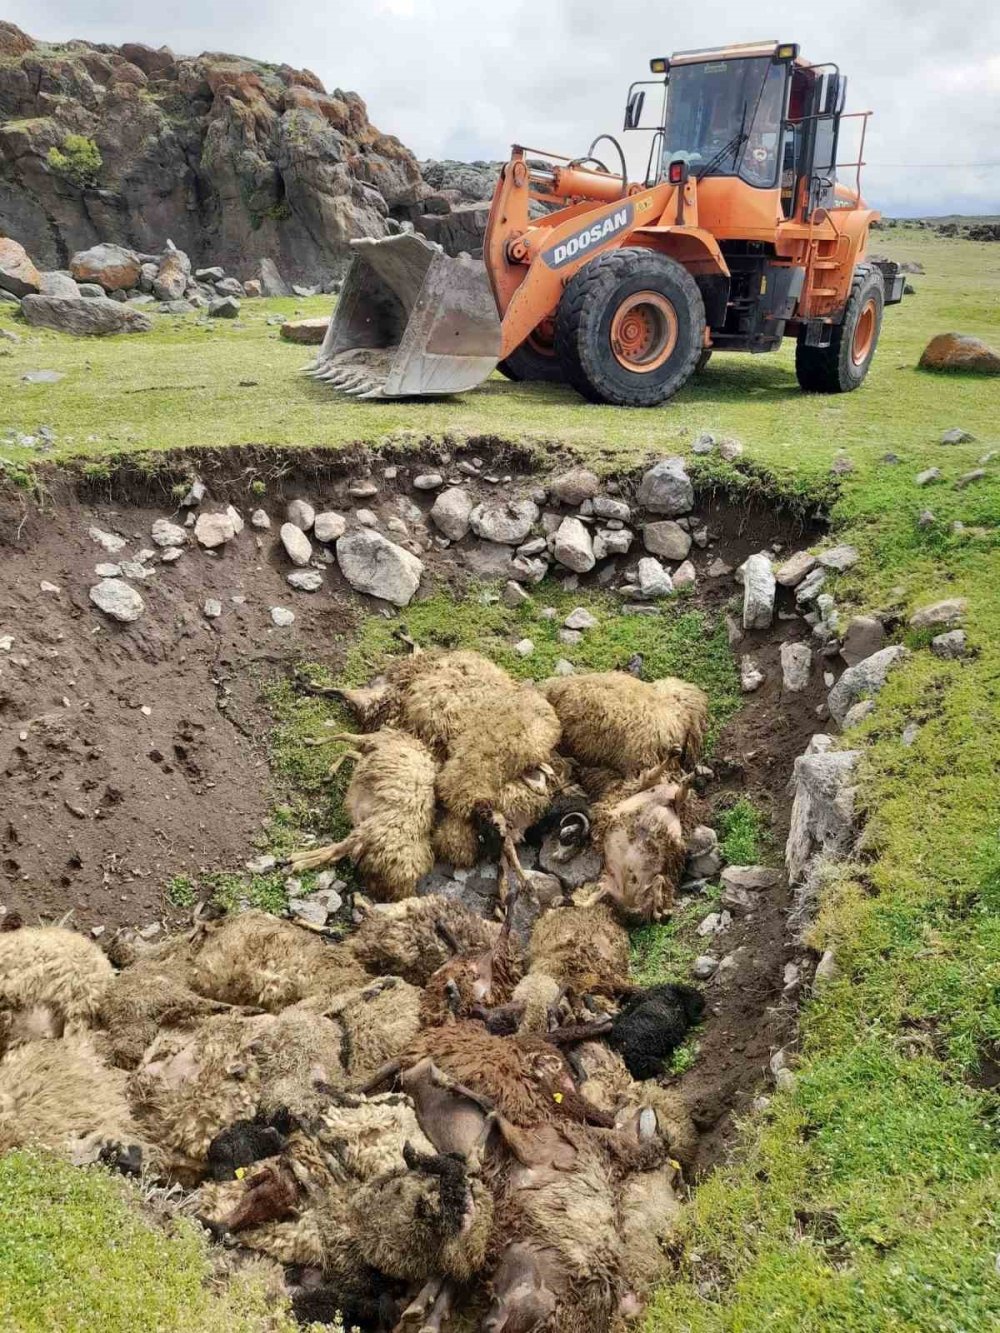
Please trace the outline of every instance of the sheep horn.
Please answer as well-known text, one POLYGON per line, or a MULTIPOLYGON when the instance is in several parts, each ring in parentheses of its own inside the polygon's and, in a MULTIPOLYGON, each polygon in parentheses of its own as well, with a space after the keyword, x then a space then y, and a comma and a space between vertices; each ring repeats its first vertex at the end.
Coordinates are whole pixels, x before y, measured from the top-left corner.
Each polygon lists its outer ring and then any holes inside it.
POLYGON ((449 926, 442 919, 436 919, 434 925, 435 932, 442 940, 450 950, 453 955, 458 955, 461 951, 461 947, 455 935, 449 926))

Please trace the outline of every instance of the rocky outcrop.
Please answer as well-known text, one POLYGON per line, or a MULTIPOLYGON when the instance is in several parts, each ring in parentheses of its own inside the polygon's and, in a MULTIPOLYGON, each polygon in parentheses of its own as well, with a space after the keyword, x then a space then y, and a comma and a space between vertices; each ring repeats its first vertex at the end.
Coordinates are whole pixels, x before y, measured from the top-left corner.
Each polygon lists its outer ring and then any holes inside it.
POLYGON ((944 333, 935 336, 923 351, 919 363, 922 370, 965 372, 987 375, 1000 375, 1000 353, 978 338, 957 333, 944 333))
POLYGON ((40 269, 66 269, 73 254, 113 241, 142 256, 159 253, 167 236, 198 265, 219 264, 243 279, 258 273, 263 258, 274 258, 282 275, 295 281, 324 282, 343 270, 351 237, 385 235, 396 218, 422 212, 422 200, 431 194, 410 151, 371 125, 361 97, 338 89, 328 94, 315 74, 226 54, 187 57, 130 42, 119 48, 76 41, 59 44, 37 42, 7 23, 0 25, 0 233, 22 243, 40 269))

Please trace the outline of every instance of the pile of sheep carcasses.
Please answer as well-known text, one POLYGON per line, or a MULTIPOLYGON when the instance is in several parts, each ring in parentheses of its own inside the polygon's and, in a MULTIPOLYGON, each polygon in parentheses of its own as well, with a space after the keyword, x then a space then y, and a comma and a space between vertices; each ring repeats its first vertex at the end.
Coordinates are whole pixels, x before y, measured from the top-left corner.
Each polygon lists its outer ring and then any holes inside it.
POLYGON ((122 935, 105 954, 90 940, 63 928, 14 926, 0 933, 0 1151, 34 1142, 83 1162, 97 1161, 182 1186, 186 1209, 222 1240, 284 1265, 298 1316, 365 1330, 569 1330, 598 1333, 623 1327, 638 1314, 677 1225, 682 1175, 696 1151, 695 1128, 680 1096, 657 1082, 665 1061, 703 1011, 699 992, 678 984, 639 990, 628 983, 628 924, 667 913, 684 863, 687 782, 682 766, 694 762, 707 724, 705 695, 680 681, 645 683, 618 672, 519 685, 476 653, 416 653, 394 663, 383 681, 345 696, 370 731, 351 741, 358 759, 345 802, 354 827, 344 844, 303 854, 313 860, 351 855, 369 896, 355 898, 355 929, 339 940, 256 910, 208 922, 156 946, 122 935), (603 855, 603 873, 568 902, 533 912, 530 934, 512 929, 515 902, 532 889, 516 844, 538 821, 562 816, 569 840, 590 836, 603 855), (454 899, 413 893, 436 854, 462 866, 480 858, 491 839, 510 880, 495 921, 454 899))

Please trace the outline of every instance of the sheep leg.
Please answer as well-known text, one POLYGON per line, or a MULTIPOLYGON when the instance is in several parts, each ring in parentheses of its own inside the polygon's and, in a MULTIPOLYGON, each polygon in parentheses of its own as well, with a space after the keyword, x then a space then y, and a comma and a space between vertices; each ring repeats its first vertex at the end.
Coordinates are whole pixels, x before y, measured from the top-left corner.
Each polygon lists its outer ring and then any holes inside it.
POLYGON ((355 831, 340 842, 303 850, 292 854, 287 864, 295 872, 319 869, 345 858, 356 859, 361 851, 361 843, 355 831))
MULTIPOLYGON (((508 900, 507 877, 519 887, 530 891, 530 885, 519 859, 514 841, 504 817, 492 810, 488 817, 500 836, 501 847, 499 887, 500 907, 506 909, 508 900)), ((505 929, 509 930, 512 913, 508 913, 505 929)))
POLYGON ((455 1096, 466 1098, 476 1105, 488 1115, 495 1111, 495 1103, 489 1098, 476 1092, 456 1080, 432 1063, 429 1072, 432 1083, 436 1086, 451 1093, 455 1096))
POLYGON ((402 1061, 397 1058, 381 1066, 358 1090, 363 1096, 370 1096, 377 1092, 383 1085, 390 1087, 402 1069, 402 1061))
POLYGON ((429 1280, 403 1312, 393 1333, 441 1333, 444 1322, 450 1315, 454 1293, 454 1289, 448 1279, 437 1277, 429 1280))
POLYGON ((405 626, 401 626, 393 630, 392 637, 411 649, 411 655, 417 655, 423 652, 422 648, 411 636, 405 626))
POLYGON ((589 1040, 605 1035, 612 1029, 613 1019, 609 1016, 588 1024, 568 1025, 549 1032, 545 1039, 556 1046, 567 1045, 589 1040))

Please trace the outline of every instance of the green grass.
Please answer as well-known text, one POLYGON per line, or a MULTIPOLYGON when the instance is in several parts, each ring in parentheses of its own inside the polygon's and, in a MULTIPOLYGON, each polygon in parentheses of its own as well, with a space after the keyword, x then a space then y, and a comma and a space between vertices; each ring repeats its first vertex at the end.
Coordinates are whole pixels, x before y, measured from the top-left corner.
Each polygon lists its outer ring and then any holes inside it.
POLYGON ((706 951, 705 941, 695 935, 695 928, 703 918, 716 908, 721 891, 720 885, 710 885, 686 904, 676 909, 668 921, 637 927, 630 934, 630 966, 632 982, 641 986, 651 986, 669 982, 691 984, 690 966, 697 955, 706 951))
POLYGON ((53 1158, 15 1150, 0 1158, 0 1328, 6 1333, 211 1333, 291 1333, 297 1326, 288 1314, 268 1309, 261 1285, 251 1277, 239 1277, 223 1290, 213 1289, 203 1233, 189 1221, 176 1221, 167 1228, 151 1221, 139 1204, 137 1192, 103 1170, 75 1168, 53 1158))
POLYGON ((764 851, 767 835, 761 814, 748 798, 740 798, 730 807, 720 812, 717 822, 720 849, 727 864, 750 865, 759 863, 764 851))

